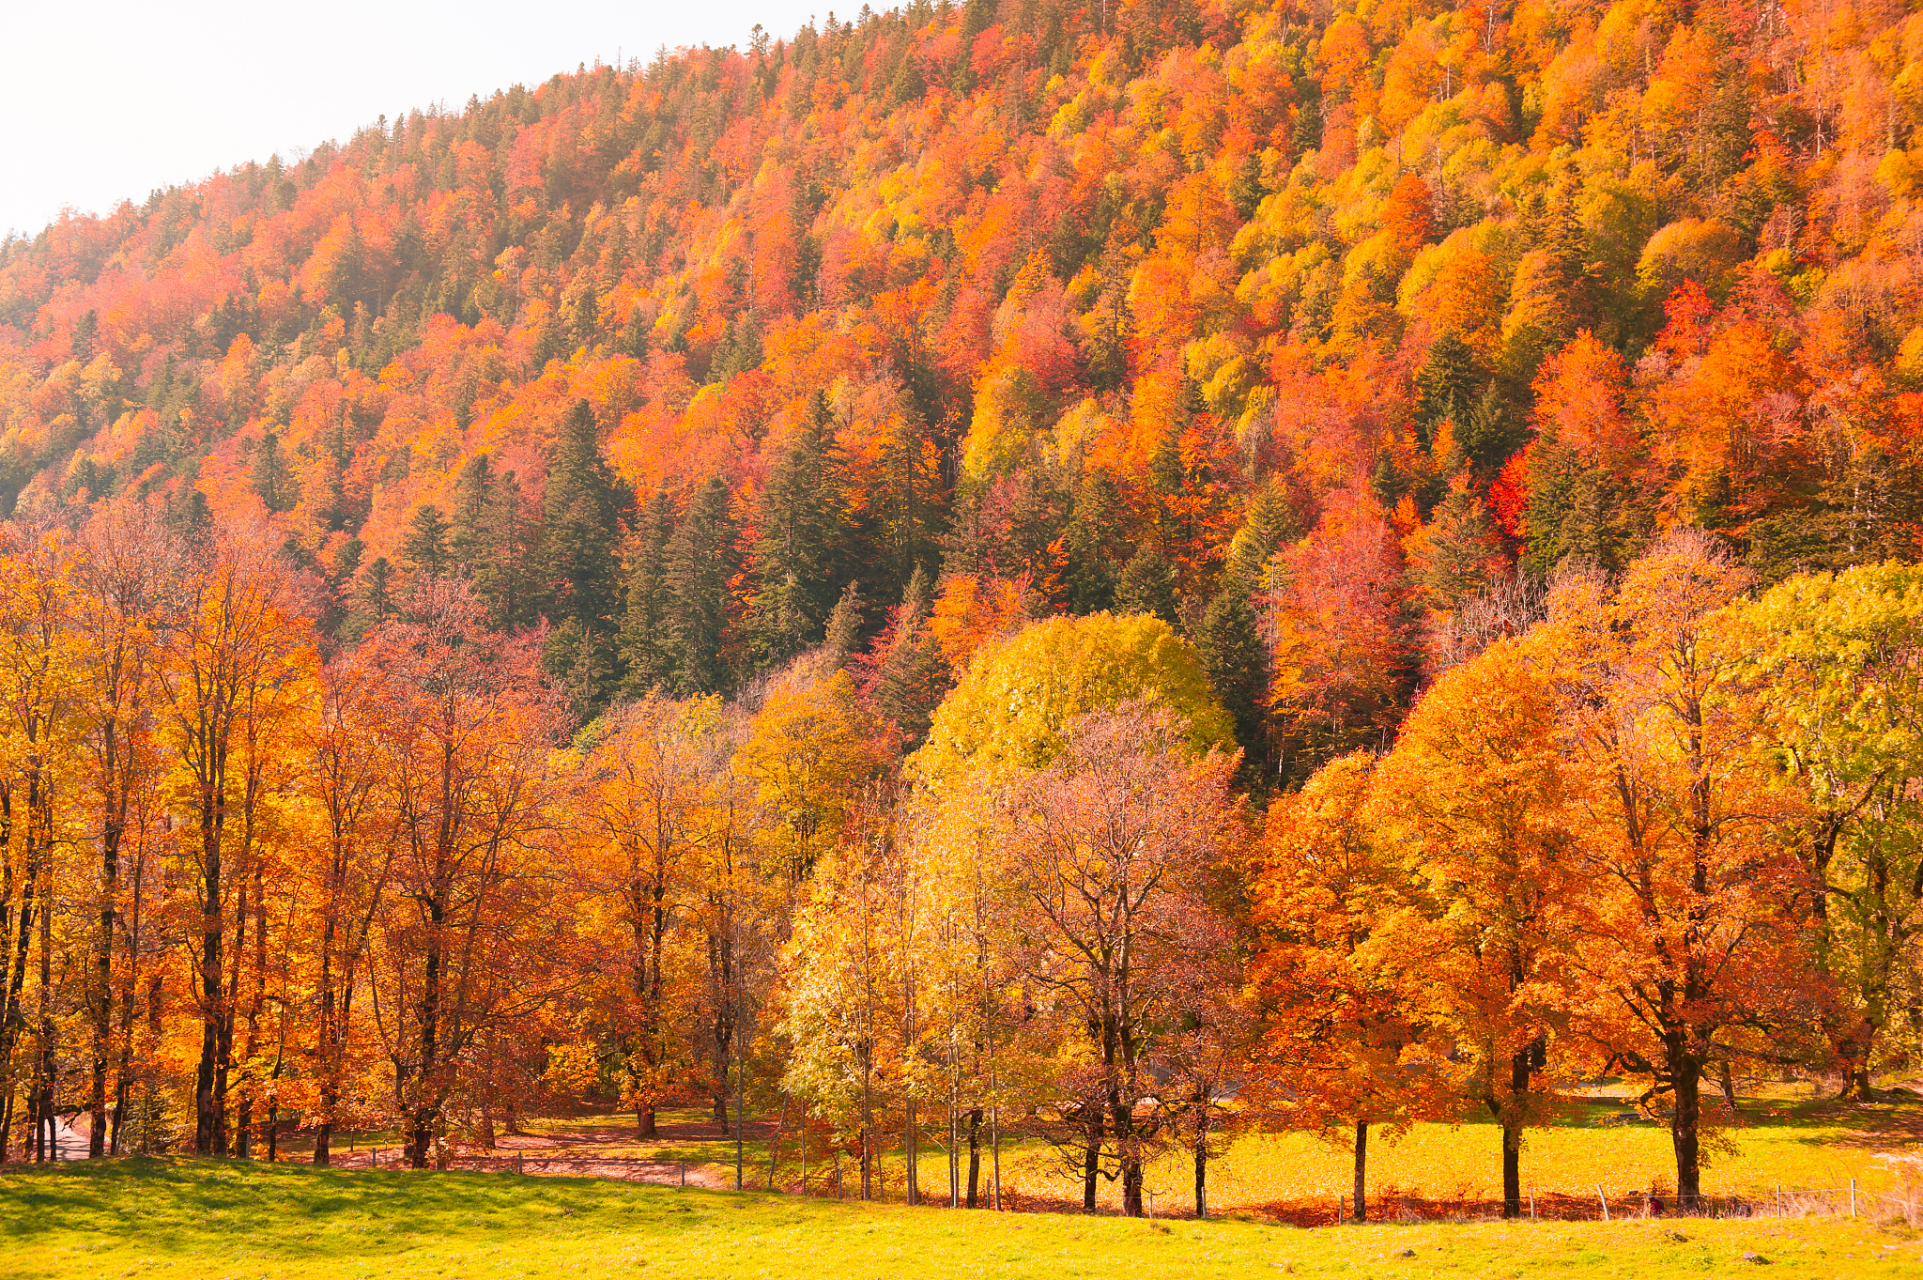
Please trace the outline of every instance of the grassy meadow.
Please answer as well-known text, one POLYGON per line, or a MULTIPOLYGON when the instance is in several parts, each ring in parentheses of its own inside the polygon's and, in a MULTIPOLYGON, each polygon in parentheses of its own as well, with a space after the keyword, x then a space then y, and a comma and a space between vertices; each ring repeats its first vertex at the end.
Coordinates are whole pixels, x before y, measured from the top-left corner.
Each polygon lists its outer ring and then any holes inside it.
POLYGON ((1914 1276, 1923 1265, 1919 1233, 1835 1218, 1389 1225, 1309 1229, 1229 1219, 1200 1222, 953 1211, 651 1186, 606 1180, 469 1173, 383 1173, 233 1162, 126 1160, 0 1171, 0 1278, 176 1277, 197 1280, 264 1277, 388 1280, 453 1276, 846 1277, 850 1280, 994 1276, 1011 1278, 1333 1276, 1733 1276, 1753 1274, 1763 1258, 1772 1276, 1836 1279, 1914 1276))
MULTIPOLYGON (((1846 1188, 1853 1179, 1863 1191, 1905 1195, 1884 1156, 1923 1149, 1923 1102, 1852 1104, 1785 1098, 1742 1098, 1738 1124, 1717 1129, 1704 1178, 1705 1194, 1755 1203, 1772 1201, 1776 1189, 1846 1188)), ((1529 1132, 1522 1162, 1526 1190, 1535 1193, 1544 1216, 1596 1216, 1599 1184, 1619 1214, 1653 1185, 1665 1194, 1673 1181, 1673 1159, 1666 1127, 1630 1119, 1620 1098, 1575 1099, 1556 1123, 1529 1132)), ((690 1185, 716 1190, 734 1187, 735 1143, 701 1110, 675 1109, 660 1113, 658 1139, 637 1141, 626 1116, 596 1114, 538 1121, 524 1134, 502 1135, 491 1166, 502 1168, 519 1152, 529 1174, 628 1177, 656 1183, 678 1182, 684 1163, 690 1185)), ((1372 1134, 1369 1165, 1371 1213, 1431 1217, 1487 1213, 1499 1195, 1499 1131, 1488 1123, 1419 1125, 1398 1140, 1372 1134)), ((1351 1186, 1350 1152, 1304 1133, 1243 1134, 1210 1164, 1210 1202, 1215 1211, 1313 1225, 1333 1220, 1337 1201, 1351 1186)), ((1003 1187, 1016 1208, 1079 1207, 1080 1186, 1052 1150, 1037 1142, 1004 1142, 1003 1187)), ((1160 1216, 1184 1216, 1192 1207, 1193 1165, 1179 1152, 1152 1165, 1145 1180, 1160 1216)), ((771 1118, 750 1121, 743 1152, 745 1183, 751 1191, 768 1188, 771 1118)), ((925 1196, 946 1197, 947 1167, 943 1151, 931 1142, 923 1146, 920 1169, 925 1196)), ((336 1160, 365 1169, 370 1143, 383 1146, 383 1161, 392 1161, 399 1138, 391 1134, 356 1135, 354 1152, 337 1146, 336 1160)), ((777 1190, 799 1190, 802 1171, 794 1136, 783 1137, 773 1183, 777 1190)), ((904 1166, 898 1147, 884 1158, 880 1188, 886 1200, 900 1200, 904 1166)), ((818 1141, 809 1159, 808 1186, 815 1195, 831 1194, 832 1170, 818 1141)), ((1104 1209, 1118 1208, 1119 1190, 1105 1181, 1099 1188, 1104 1209)), ((842 1187, 850 1198, 857 1193, 856 1171, 845 1162, 842 1187)), ((298 1142, 283 1149, 283 1158, 306 1159, 298 1142)))

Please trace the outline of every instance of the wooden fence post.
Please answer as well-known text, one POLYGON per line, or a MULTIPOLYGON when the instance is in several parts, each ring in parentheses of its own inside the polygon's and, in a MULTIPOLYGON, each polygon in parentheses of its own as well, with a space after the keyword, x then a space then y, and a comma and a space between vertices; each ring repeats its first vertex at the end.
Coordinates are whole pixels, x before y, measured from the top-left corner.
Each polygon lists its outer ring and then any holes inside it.
POLYGON ((1849 1184, 1849 1192, 1850 1216, 1853 1220, 1857 1215, 1857 1210, 1856 1181, 1853 1177, 1849 1184))

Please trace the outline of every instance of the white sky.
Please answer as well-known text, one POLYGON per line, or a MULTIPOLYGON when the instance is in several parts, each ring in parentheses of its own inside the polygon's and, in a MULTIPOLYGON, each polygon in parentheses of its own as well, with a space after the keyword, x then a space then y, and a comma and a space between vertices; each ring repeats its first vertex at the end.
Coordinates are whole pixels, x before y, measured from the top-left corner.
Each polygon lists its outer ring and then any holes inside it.
MULTIPOLYGON (((623 4, 599 0, 315 0, 300 4, 199 0, 105 0, 0 0, 0 230, 33 234, 69 205, 83 212, 107 213, 122 197, 142 202, 153 189, 194 180, 278 152, 285 157, 399 112, 443 102, 452 108, 517 82, 530 85, 583 63, 649 60, 659 45, 747 45, 752 25, 760 22, 774 38, 786 38, 817 13, 825 20, 834 0, 652 0, 623 4)), ((843 2, 843 21, 861 7, 843 2)))

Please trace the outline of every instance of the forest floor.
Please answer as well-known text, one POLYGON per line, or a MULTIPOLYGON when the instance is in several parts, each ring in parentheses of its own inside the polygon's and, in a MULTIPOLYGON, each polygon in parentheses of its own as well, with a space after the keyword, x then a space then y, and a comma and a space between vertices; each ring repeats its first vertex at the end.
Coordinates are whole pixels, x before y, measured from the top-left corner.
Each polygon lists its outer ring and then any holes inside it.
MULTIPOLYGON (((1872 1193, 1923 1200, 1923 1188, 1907 1186, 1889 1164, 1891 1155, 1923 1152, 1923 1100, 1858 1104, 1791 1096, 1744 1096, 1734 1126, 1719 1102, 1709 1118, 1724 1122, 1712 1132, 1703 1190, 1726 1211, 1773 1207, 1780 1187, 1805 1207, 1815 1207, 1809 1192, 1830 1192, 1832 1206, 1842 1208, 1853 1180, 1868 1210, 1872 1193)), ((636 1140, 631 1116, 600 1113, 531 1121, 525 1133, 501 1133, 491 1154, 463 1150, 456 1168, 550 1176, 606 1177, 672 1185, 731 1190, 735 1184, 735 1142, 709 1115, 691 1108, 663 1110, 653 1140, 636 1140)), ((1644 1193, 1653 1187, 1667 1199, 1675 1172, 1667 1128, 1639 1117, 1619 1094, 1604 1093, 1569 1098, 1554 1123, 1528 1132, 1523 1163, 1525 1186, 1543 1217, 1600 1218, 1599 1189, 1617 1215, 1641 1213, 1644 1193)), ((1477 1217, 1500 1212, 1500 1130, 1488 1123, 1420 1124, 1399 1138, 1372 1134, 1368 1172, 1370 1214, 1386 1218, 1477 1217)), ((1208 1166, 1209 1197, 1215 1211, 1312 1226, 1334 1222, 1338 1201, 1352 1186, 1351 1152, 1305 1133, 1239 1135, 1208 1166)), ((1080 1207, 1080 1184, 1055 1152, 1041 1142, 1008 1140, 1001 1155, 1006 1208, 1074 1211, 1080 1207)), ((1192 1213, 1193 1159, 1175 1152, 1152 1165, 1145 1180, 1159 1217, 1192 1213)), ((749 1118, 742 1146, 742 1183, 749 1190, 768 1190, 773 1117, 749 1118)), ((397 1159, 398 1138, 391 1133, 355 1135, 336 1144, 334 1163, 345 1168, 387 1167, 397 1159)), ((926 1139, 918 1162, 924 1198, 947 1199, 948 1166, 942 1146, 926 1139)), ((772 1184, 776 1190, 799 1191, 803 1167, 793 1132, 783 1132, 772 1184)), ((809 1156, 806 1187, 813 1196, 832 1197, 837 1175, 817 1134, 809 1156)), ((898 1144, 881 1160, 879 1198, 900 1201, 905 1164, 898 1144)), ((859 1195, 857 1168, 844 1159, 840 1173, 843 1195, 859 1195)), ((1103 1210, 1119 1208, 1117 1186, 1104 1180, 1097 1191, 1103 1210)), ((306 1160, 309 1145, 298 1140, 283 1145, 282 1159, 306 1160)), ((981 1176, 985 1192, 992 1159, 984 1149, 981 1176)))
POLYGON ((1914 1277, 1923 1267, 1923 1234, 1844 1218, 1401 1224, 1307 1230, 1228 1218, 1204 1222, 978 1213, 640 1185, 610 1179, 518 1177, 476 1173, 375 1173, 247 1162, 122 1160, 0 1171, 0 1277, 361 1278, 389 1280, 434 1276, 848 1277, 997 1278, 1331 1276, 1345 1277, 1738 1276, 1768 1262, 1772 1277, 1914 1277))

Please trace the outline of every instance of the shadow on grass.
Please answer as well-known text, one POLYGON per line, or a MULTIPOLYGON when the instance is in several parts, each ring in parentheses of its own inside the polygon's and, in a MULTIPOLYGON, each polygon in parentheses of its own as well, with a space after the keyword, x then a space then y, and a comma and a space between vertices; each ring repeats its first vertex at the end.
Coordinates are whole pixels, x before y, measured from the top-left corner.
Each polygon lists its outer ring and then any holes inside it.
POLYGON ((161 1254, 206 1247, 210 1231, 233 1234, 251 1252, 305 1258, 388 1253, 452 1239, 477 1240, 502 1227, 521 1231, 618 1213, 622 1228, 642 1233, 685 1230, 692 1214, 721 1210, 727 1202, 714 1194, 591 1178, 529 1178, 452 1171, 372 1173, 206 1160, 121 1159, 0 1170, 0 1252, 8 1252, 54 1233, 92 1233, 161 1254))

